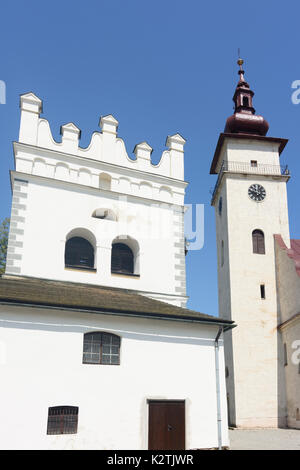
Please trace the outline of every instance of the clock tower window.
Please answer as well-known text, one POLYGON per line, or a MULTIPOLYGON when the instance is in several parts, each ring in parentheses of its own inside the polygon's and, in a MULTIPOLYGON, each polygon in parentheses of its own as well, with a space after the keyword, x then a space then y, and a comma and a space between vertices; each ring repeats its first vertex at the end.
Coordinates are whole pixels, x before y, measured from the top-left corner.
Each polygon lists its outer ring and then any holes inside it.
POLYGON ((266 298, 265 293, 265 286, 266 285, 262 284, 260 286, 261 299, 265 299, 266 298))
POLYGON ((258 254, 265 254, 265 248, 264 233, 260 230, 257 229, 252 232, 252 233, 253 253, 258 254))

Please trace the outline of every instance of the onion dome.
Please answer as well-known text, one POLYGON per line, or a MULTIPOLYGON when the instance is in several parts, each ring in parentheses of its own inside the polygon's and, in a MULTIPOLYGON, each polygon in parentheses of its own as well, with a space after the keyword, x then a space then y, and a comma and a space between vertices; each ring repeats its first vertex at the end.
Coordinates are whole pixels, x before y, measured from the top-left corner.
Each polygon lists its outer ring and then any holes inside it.
POLYGON ((269 126, 268 122, 261 115, 255 115, 255 110, 252 104, 252 100, 254 93, 250 88, 249 84, 244 80, 244 71, 242 68, 243 60, 239 58, 237 62, 240 68, 238 72, 240 78, 235 91, 233 98, 235 105, 234 114, 227 119, 224 132, 227 133, 259 135, 264 136, 268 133, 269 126))

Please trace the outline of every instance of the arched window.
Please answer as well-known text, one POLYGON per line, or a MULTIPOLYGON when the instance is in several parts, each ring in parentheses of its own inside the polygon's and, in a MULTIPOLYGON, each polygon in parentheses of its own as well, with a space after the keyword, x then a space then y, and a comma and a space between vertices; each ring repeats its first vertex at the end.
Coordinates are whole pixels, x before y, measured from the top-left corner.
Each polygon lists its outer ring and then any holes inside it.
POLYGON ((86 268, 94 268, 94 249, 90 242, 83 238, 75 236, 67 240, 65 248, 65 267, 86 268))
POLYGON ((99 208, 95 210, 94 210, 92 214, 92 217, 100 219, 110 220, 113 221, 117 221, 117 217, 115 212, 111 209, 107 208, 99 208))
POLYGON ((98 332, 92 332, 84 334, 83 355, 83 363, 88 364, 97 364, 116 365, 120 365, 120 337, 116 335, 110 333, 98 332))
POLYGON ((265 248, 264 233, 260 230, 257 229, 252 232, 253 254, 254 253, 261 254, 265 254, 265 248))
POLYGON ((126 244, 122 243, 113 243, 112 247, 111 264, 111 272, 115 273, 134 274, 134 255, 132 250, 126 244))

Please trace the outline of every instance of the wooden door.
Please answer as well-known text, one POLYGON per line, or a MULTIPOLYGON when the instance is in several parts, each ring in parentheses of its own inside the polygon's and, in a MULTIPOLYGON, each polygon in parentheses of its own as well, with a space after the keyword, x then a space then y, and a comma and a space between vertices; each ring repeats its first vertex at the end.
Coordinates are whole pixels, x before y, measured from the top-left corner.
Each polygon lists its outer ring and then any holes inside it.
POLYGON ((155 400, 153 401, 149 401, 149 424, 148 441, 149 450, 185 450, 185 401, 179 401, 165 400, 161 401, 155 400))

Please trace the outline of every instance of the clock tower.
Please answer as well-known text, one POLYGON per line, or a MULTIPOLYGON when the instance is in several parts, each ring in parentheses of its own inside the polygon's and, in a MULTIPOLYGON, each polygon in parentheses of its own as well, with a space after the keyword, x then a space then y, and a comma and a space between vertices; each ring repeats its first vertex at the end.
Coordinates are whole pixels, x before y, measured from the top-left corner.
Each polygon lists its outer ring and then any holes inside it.
POLYGON ((269 126, 263 117, 255 114, 253 103, 254 93, 244 78, 243 61, 239 59, 239 80, 233 97, 234 105, 234 114, 227 119, 224 132, 220 134, 209 173, 218 175, 212 198, 212 205, 215 209, 218 262, 218 278, 219 316, 237 322, 237 328, 225 334, 225 352, 229 418, 230 424, 239 427, 276 427, 285 425, 286 413, 283 349, 280 333, 277 328, 280 321, 278 295, 276 287, 276 270, 274 244, 274 234, 280 234, 288 248, 290 244, 286 184, 289 178, 288 170, 280 166, 280 155, 287 143, 286 139, 266 136, 269 126))

